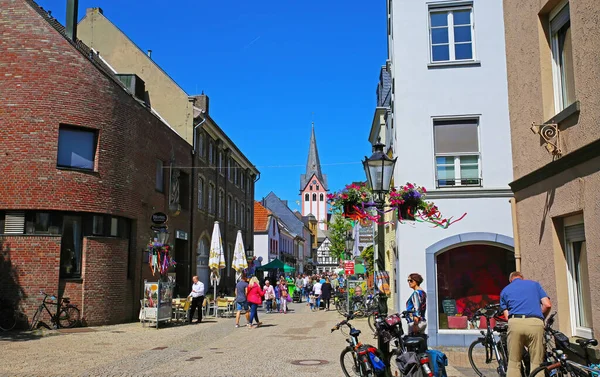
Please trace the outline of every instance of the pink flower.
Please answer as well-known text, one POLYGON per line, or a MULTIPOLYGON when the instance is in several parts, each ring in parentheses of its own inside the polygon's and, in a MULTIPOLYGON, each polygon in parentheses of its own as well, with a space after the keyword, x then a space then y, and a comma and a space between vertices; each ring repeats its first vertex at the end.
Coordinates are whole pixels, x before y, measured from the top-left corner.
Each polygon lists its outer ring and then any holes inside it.
POLYGON ((346 194, 342 194, 341 197, 343 199, 348 199, 349 196, 346 194))
POLYGON ((425 187, 422 187, 422 190, 425 194, 427 191, 425 187))

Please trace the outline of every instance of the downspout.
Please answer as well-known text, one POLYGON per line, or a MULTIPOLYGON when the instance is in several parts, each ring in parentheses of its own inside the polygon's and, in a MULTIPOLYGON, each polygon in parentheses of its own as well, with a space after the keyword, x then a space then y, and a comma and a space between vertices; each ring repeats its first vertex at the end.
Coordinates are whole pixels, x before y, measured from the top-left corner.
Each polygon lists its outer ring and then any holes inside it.
POLYGON ((515 254, 516 271, 521 271, 521 260, 520 243, 518 227, 516 208, 516 200, 514 197, 509 200, 511 204, 512 223, 513 227, 514 250, 515 254))
MULTIPOLYGON (((195 190, 195 182, 197 182, 196 166, 197 144, 197 129, 202 126, 207 119, 203 117, 202 121, 201 121, 193 127, 193 147, 191 152, 192 156, 192 170, 191 179, 190 186, 191 184, 190 199, 190 247, 189 256, 190 254, 189 268, 190 278, 195 275, 192 268, 193 264, 194 249, 195 245, 194 230, 194 215, 197 209, 194 205, 194 199, 193 201, 195 190)), ((206 113, 203 110, 202 114, 206 113)))

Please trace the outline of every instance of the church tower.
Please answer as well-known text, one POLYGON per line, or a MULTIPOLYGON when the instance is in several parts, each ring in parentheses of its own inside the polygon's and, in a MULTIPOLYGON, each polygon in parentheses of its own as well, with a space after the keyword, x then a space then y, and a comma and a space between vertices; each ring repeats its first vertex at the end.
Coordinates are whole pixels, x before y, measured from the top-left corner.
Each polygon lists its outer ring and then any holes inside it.
POLYGON ((309 149, 308 158, 306 168, 306 173, 301 175, 300 180, 300 184, 302 215, 305 216, 311 214, 317 219, 319 229, 323 230, 327 230, 327 215, 328 211, 327 192, 327 176, 322 174, 318 152, 313 121, 309 149))

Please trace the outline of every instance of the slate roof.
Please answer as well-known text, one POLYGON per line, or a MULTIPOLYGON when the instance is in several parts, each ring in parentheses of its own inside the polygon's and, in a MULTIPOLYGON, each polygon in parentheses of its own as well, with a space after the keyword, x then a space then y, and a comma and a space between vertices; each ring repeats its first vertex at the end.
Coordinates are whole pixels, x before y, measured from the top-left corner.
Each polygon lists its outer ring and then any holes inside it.
POLYGON ((322 174, 321 167, 317 146, 315 132, 313 122, 309 148, 309 152, 307 162, 306 169, 306 173, 301 175, 300 189, 302 191, 306 187, 313 175, 316 175, 325 190, 328 190, 327 176, 322 174))
POLYGON ((272 212, 276 216, 279 218, 288 229, 296 235, 302 237, 303 233, 304 223, 298 219, 292 210, 287 206, 285 202, 280 199, 277 195, 271 192, 262 200, 262 205, 272 212))
POLYGON ((269 223, 269 216, 273 214, 270 211, 258 202, 256 200, 254 203, 254 232, 267 232, 269 223))

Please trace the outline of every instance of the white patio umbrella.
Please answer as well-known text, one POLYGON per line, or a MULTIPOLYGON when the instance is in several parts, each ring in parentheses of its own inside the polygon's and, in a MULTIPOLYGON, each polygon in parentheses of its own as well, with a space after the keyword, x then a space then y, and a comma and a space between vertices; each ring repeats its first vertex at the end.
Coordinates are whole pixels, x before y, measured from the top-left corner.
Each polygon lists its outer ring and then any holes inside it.
MULTIPOLYGON (((218 221, 215 221, 212 235, 210 252, 209 257, 209 267, 211 271, 211 281, 213 282, 214 290, 214 300, 216 300, 216 294, 217 286, 220 281, 220 270, 226 267, 219 225, 218 221)), ((215 317, 216 315, 216 309, 215 311, 215 317)))
POLYGON ((243 270, 248 268, 248 265, 245 253, 241 231, 238 229, 235 246, 233 258, 231 267, 236 271, 236 281, 240 280, 243 270))

